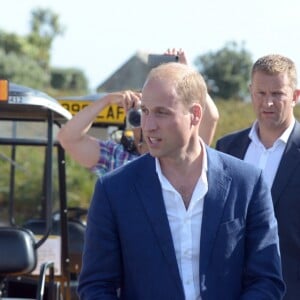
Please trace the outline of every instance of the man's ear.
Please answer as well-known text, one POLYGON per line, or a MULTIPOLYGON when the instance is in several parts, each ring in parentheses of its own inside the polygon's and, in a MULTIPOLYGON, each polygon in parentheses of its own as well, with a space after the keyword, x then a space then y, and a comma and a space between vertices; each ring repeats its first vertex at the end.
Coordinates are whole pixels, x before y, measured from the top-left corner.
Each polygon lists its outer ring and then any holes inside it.
POLYGON ((294 92, 293 99, 294 102, 292 103, 296 104, 300 99, 300 89, 296 89, 294 92))
POLYGON ((199 123, 201 121, 202 117, 202 108, 200 104, 196 103, 195 102, 192 106, 192 124, 195 125, 199 123))

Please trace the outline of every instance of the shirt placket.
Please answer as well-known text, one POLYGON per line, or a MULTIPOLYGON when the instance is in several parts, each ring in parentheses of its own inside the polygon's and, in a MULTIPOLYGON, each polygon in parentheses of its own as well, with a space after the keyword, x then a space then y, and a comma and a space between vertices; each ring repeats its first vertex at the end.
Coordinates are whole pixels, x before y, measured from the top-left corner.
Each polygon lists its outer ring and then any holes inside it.
POLYGON ((194 283, 193 280, 193 273, 192 250, 192 239, 191 220, 191 216, 190 216, 187 211, 183 219, 182 232, 181 236, 185 238, 181 238, 181 254, 182 252, 181 258, 182 276, 186 299, 193 299, 193 295, 192 291, 195 289, 191 288, 194 283))

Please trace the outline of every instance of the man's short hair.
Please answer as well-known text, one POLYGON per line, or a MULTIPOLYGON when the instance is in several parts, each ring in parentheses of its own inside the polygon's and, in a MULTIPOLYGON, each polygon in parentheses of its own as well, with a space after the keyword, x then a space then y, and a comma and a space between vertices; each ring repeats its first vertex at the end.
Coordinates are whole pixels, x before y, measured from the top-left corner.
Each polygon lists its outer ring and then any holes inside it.
POLYGON ((262 72, 268 75, 276 75, 282 73, 287 73, 291 86, 293 90, 297 89, 297 73, 295 63, 289 58, 279 54, 269 54, 258 59, 254 64, 252 68, 251 77, 253 79, 253 75, 257 72, 262 72))

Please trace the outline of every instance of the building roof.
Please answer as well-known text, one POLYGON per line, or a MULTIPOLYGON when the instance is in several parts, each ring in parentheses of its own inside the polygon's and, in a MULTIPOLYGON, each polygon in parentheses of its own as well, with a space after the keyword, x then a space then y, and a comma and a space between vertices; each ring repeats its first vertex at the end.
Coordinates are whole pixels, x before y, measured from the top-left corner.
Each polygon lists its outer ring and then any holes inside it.
POLYGON ((151 68, 148 64, 148 53, 140 51, 138 51, 131 57, 105 81, 97 87, 97 92, 110 92, 129 89, 134 90, 141 90, 144 83, 149 72, 151 68))

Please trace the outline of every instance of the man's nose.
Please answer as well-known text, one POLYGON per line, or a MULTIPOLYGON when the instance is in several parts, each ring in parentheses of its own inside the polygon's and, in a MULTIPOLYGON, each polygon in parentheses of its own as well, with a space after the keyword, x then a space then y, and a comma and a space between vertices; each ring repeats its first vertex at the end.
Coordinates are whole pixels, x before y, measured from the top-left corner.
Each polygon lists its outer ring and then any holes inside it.
POLYGON ((147 115, 142 115, 141 121, 142 127, 143 130, 146 131, 150 131, 156 129, 157 126, 156 123, 154 116, 150 113, 147 115))
POLYGON ((266 96, 264 100, 265 104, 269 107, 274 105, 274 97, 273 99, 272 95, 266 95, 266 96))

